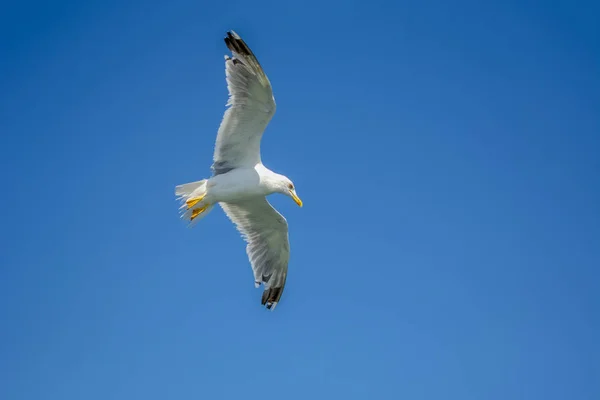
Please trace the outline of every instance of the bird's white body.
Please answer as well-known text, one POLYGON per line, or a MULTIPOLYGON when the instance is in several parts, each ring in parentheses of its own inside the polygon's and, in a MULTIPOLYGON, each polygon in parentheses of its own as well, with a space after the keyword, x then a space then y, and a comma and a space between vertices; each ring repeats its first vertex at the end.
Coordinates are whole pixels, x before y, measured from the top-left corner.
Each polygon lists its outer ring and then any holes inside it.
POLYGON ((297 196, 293 183, 286 177, 270 170, 261 163, 260 143, 265 129, 275 112, 276 107, 270 83, 258 61, 247 45, 235 32, 230 31, 225 39, 228 48, 232 51, 233 57, 225 57, 227 84, 230 96, 227 109, 218 131, 212 165, 213 174, 211 178, 176 186, 175 194, 182 202, 182 218, 194 224, 207 215, 215 204, 219 204, 241 233, 247 243, 247 253, 252 266, 256 286, 264 285, 265 289, 261 302, 269 309, 274 309, 281 296, 286 281, 289 257, 288 225, 284 217, 273 208, 265 198, 270 194, 281 193, 291 197, 301 207, 303 202, 297 196))
POLYGON ((224 174, 215 176, 209 179, 207 183, 207 194, 205 198, 206 201, 212 203, 229 202, 234 203, 252 197, 263 197, 277 192, 276 188, 272 183, 277 174, 268 169, 263 164, 258 164, 251 168, 237 168, 224 174))

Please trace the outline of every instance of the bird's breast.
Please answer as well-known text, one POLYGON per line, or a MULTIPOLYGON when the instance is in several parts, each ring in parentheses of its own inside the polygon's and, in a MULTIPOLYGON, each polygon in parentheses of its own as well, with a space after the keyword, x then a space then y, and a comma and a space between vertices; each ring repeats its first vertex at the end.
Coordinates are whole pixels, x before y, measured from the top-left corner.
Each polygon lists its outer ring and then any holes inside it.
POLYGON ((227 173, 212 177, 209 183, 209 191, 212 202, 234 202, 243 200, 246 198, 267 195, 266 190, 261 183, 260 177, 254 169, 235 169, 227 173))

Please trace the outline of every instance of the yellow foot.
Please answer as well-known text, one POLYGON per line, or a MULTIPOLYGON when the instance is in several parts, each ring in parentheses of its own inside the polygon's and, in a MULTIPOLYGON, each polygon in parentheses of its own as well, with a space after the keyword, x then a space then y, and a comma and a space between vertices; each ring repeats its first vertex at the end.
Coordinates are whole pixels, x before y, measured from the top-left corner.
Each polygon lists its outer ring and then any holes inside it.
POLYGON ((204 212, 208 207, 208 205, 203 207, 202 207, 198 209, 193 210, 192 213, 190 220, 191 221, 192 221, 204 212))
POLYGON ((186 201, 187 209, 189 209, 193 207, 198 203, 204 199, 205 195, 204 195, 196 197, 187 199, 186 201))

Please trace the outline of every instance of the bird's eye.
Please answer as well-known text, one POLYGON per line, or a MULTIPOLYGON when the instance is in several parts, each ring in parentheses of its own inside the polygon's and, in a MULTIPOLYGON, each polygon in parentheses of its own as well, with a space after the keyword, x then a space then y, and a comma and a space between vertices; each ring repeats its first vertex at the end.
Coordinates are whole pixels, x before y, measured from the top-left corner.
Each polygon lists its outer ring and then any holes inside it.
POLYGON ((291 190, 293 190, 294 186, 293 188, 293 184, 288 184, 288 188, 291 190))

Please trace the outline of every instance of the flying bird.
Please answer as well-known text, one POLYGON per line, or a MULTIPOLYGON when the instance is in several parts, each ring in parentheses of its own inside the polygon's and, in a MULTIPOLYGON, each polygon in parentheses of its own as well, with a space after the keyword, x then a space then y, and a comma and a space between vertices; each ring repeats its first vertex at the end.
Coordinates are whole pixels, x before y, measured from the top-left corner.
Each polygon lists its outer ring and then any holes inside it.
POLYGON ((236 226, 247 244, 246 251, 252 267, 256 287, 264 286, 261 302, 268 309, 274 309, 281 297, 286 281, 290 251, 287 220, 267 201, 266 196, 277 192, 290 197, 301 207, 303 203, 297 194, 293 182, 286 176, 276 173, 265 167, 261 161, 260 145, 264 130, 275 113, 276 106, 270 82, 254 54, 240 36, 233 31, 228 31, 224 41, 233 56, 225 56, 225 70, 229 97, 224 115, 217 134, 212 167, 212 177, 198 181, 176 186, 175 194, 181 202, 181 217, 193 225, 208 214, 215 204, 219 204, 229 218, 236 226))

